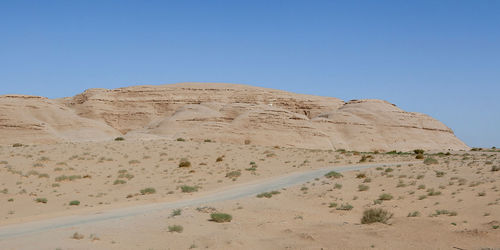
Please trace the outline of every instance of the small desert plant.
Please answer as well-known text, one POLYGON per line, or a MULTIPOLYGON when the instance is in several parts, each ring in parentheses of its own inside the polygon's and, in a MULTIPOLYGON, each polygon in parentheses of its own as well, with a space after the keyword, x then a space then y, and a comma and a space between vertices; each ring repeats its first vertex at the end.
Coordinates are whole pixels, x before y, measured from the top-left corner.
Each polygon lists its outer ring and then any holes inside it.
POLYGON ((272 192, 267 192, 261 193, 256 196, 257 198, 261 198, 265 197, 266 198, 270 198, 274 195, 280 194, 280 192, 278 191, 270 191, 272 192))
POLYGON ((393 169, 391 168, 387 168, 383 171, 387 173, 393 172, 393 169))
POLYGON ((123 180, 118 179, 114 181, 113 185, 125 184, 126 182, 127 181, 123 180))
POLYGON ((34 200, 38 203, 46 203, 49 201, 45 198, 37 198, 34 200))
POLYGON ((387 193, 384 193, 379 196, 379 200, 389 200, 393 199, 393 196, 392 195, 387 193))
POLYGON ((123 141, 126 139, 123 137, 117 137, 113 140, 118 141, 123 141))
POLYGON ((431 188, 427 190, 427 195, 430 196, 436 196, 441 194, 441 193, 440 191, 436 191, 432 188, 431 188))
POLYGON ((425 151, 422 149, 416 149, 415 148, 414 153, 418 155, 419 154, 424 154, 425 151))
POLYGON ((369 186, 361 184, 361 185, 358 186, 358 190, 361 191, 367 191, 369 188, 369 186))
POLYGON ((79 240, 84 238, 84 235, 81 234, 77 232, 75 232, 72 236, 72 237, 70 238, 79 240))
POLYGON ((182 186, 181 187, 181 191, 185 193, 189 193, 198 191, 198 187, 196 186, 192 186, 184 185, 182 186))
POLYGON ((356 176, 356 178, 362 179, 360 178, 366 178, 366 174, 364 173, 358 173, 356 176))
POLYGON ((182 138, 177 138, 176 141, 184 142, 186 140, 182 138))
POLYGON ((371 208, 364 211, 361 221, 362 224, 369 224, 377 222, 387 224, 388 220, 392 218, 393 214, 381 208, 371 208))
POLYGON ((335 171, 331 171, 326 174, 325 175, 326 178, 339 178, 343 177, 343 175, 335 171))
POLYGON ((157 192, 156 191, 154 188, 148 187, 150 188, 147 188, 140 190, 140 193, 143 195, 149 194, 153 194, 157 192))
POLYGON ((415 212, 410 212, 407 217, 416 217, 420 216, 420 212, 418 211, 413 211, 415 212))
POLYGON ((225 177, 230 178, 236 178, 240 176, 241 176, 241 172, 239 171, 230 171, 232 172, 228 172, 225 177))
POLYGON ((70 200, 69 205, 74 206, 78 206, 80 203, 80 201, 76 200, 72 200, 74 201, 71 201, 70 200))
POLYGON ((424 155, 422 154, 418 154, 414 157, 417 159, 424 159, 424 155))
POLYGON ((191 166, 191 163, 186 159, 184 158, 180 160, 179 166, 180 168, 189 167, 191 166))
POLYGON ((224 160, 224 156, 219 156, 218 158, 217 156, 216 162, 222 162, 224 160))
POLYGON ((429 157, 425 159, 423 163, 427 165, 436 164, 438 164, 438 161, 435 159, 431 157, 429 157))
POLYGON ((176 209, 172 211, 171 217, 173 217, 181 215, 182 211, 181 209, 176 209))
POLYGON ((179 225, 171 225, 173 226, 168 226, 168 231, 170 232, 174 232, 181 233, 183 230, 183 226, 179 225))
POLYGON ((500 171, 500 166, 492 166, 491 170, 492 172, 499 171, 500 171))
POLYGON ((232 220, 232 216, 230 214, 222 213, 213 213, 209 216, 211 217, 211 221, 218 222, 216 223, 230 222, 232 220))
POLYGON ((436 175, 436 177, 443 177, 445 174, 445 172, 441 171, 435 171, 436 175))
POLYGON ((20 143, 15 143, 11 146, 14 147, 21 147, 24 145, 20 143))
POLYGON ((353 206, 348 203, 344 204, 340 205, 342 206, 336 208, 336 210, 340 210, 349 211, 353 209, 353 206))

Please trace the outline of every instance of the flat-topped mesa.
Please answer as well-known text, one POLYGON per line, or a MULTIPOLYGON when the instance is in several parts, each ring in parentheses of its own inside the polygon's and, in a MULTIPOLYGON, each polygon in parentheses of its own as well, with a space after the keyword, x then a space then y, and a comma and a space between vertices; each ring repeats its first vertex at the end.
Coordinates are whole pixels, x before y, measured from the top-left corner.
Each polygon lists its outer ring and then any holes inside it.
MULTIPOLYGON (((56 109, 66 109, 73 120, 93 121, 92 129, 86 130, 89 138, 99 138, 106 140, 120 133, 130 139, 146 139, 163 138, 174 139, 180 137, 197 141, 208 139, 228 143, 241 143, 248 142, 261 145, 311 148, 318 149, 343 149, 364 151, 383 150, 412 150, 416 148, 445 150, 450 149, 458 150, 469 148, 455 136, 451 130, 440 122, 424 114, 405 112, 389 102, 378 100, 352 100, 346 103, 338 98, 297 94, 284 91, 236 84, 210 83, 181 83, 182 84, 136 86, 114 89, 90 89, 76 96, 54 100, 45 100, 56 109)), ((52 129, 52 137, 55 141, 68 140, 68 136, 61 136, 58 129, 52 129)), ((3 104, 0 108, 9 109, 7 98, 3 98, 3 104)), ((32 119, 37 114, 23 110, 32 119)), ((80 132, 73 140, 83 140, 80 132)), ((5 136, 0 138, 0 142, 6 142, 5 136)), ((51 128, 58 127, 49 121, 51 128)), ((66 132, 72 129, 68 126, 66 132)), ((16 122, 10 118, 10 122, 16 122)))

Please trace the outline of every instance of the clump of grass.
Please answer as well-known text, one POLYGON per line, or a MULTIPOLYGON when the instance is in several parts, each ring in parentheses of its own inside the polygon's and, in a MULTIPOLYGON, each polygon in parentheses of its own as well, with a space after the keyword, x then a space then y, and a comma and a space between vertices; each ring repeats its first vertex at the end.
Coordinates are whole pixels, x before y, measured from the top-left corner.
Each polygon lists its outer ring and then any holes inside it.
POLYGON ((199 187, 195 186, 184 185, 180 187, 182 192, 185 193, 189 193, 198 191, 198 188, 199 187))
POLYGON ((343 175, 342 174, 335 171, 331 171, 324 175, 327 178, 333 178, 335 179, 343 177, 343 175))
POLYGON ((358 190, 361 191, 367 191, 369 188, 369 186, 361 184, 358 186, 358 190))
POLYGON ((114 181, 113 185, 125 184, 127 182, 124 180, 118 179, 114 181))
POLYGON ((181 215, 182 211, 182 209, 176 209, 172 211, 171 217, 173 217, 181 215))
POLYGON ((425 159, 423 163, 427 165, 436 164, 438 164, 438 161, 435 159, 431 157, 429 157, 425 159))
POLYGON ((338 206, 338 204, 334 202, 331 202, 329 205, 330 208, 334 208, 338 206))
POLYGON ((179 166, 181 168, 191 167, 191 164, 186 158, 182 158, 180 161, 179 166))
POLYGON ((381 208, 371 208, 364 211, 361 221, 362 224, 369 224, 377 222, 387 224, 388 220, 392 218, 393 214, 381 208))
POLYGON ((113 140, 118 141, 123 141, 126 139, 123 137, 117 137, 113 140))
POLYGON ((48 202, 49 201, 45 198, 37 198, 34 200, 38 203, 44 203, 44 204, 48 202))
POLYGON ((384 172, 389 173, 395 171, 391 168, 386 168, 384 171, 384 172))
POLYGON ((240 176, 241 176, 241 172, 239 171, 230 171, 232 172, 228 172, 225 176, 225 177, 230 178, 236 178, 240 176))
POLYGON ((385 201, 383 200, 389 200, 393 199, 393 196, 392 195, 387 193, 384 193, 379 196, 379 200, 385 201))
POLYGON ((232 216, 230 214, 224 213, 212 213, 210 216, 212 221, 219 223, 230 222, 232 220, 232 216))
POLYGON ((143 195, 149 194, 153 194, 157 192, 156 191, 154 188, 148 187, 150 188, 147 188, 140 190, 140 193, 143 195))
POLYGON ((74 201, 70 201, 69 204, 71 206, 76 206, 80 205, 80 201, 76 200, 72 200, 74 201))
POLYGON ((356 176, 356 178, 360 179, 365 178, 366 178, 366 174, 364 173, 358 173, 356 176))
POLYGON ((436 191, 432 188, 431 188, 427 190, 427 195, 430 196, 436 196, 441 194, 441 193, 440 191, 436 191))
POLYGON ((435 214, 430 215, 436 217, 434 216, 445 215, 452 216, 456 216, 459 214, 455 211, 441 210, 436 210, 435 214))
POLYGON ((500 171, 500 166, 492 166, 491 169, 492 172, 500 171))
POLYGON ((179 225, 171 225, 173 226, 168 226, 168 230, 169 232, 173 232, 182 233, 183 231, 183 226, 179 225))
POLYGON ((344 186, 342 184, 336 183, 334 185, 334 189, 340 189, 344 186))
POLYGON ((186 140, 182 138, 177 138, 176 141, 184 142, 186 140))
POLYGON ((418 211, 413 211, 415 212, 410 212, 407 217, 416 217, 420 216, 420 212, 418 211))
POLYGON ((414 157, 417 159, 424 159, 424 155, 422 154, 418 154, 414 157))
POLYGON ((72 236, 71 238, 74 239, 80 240, 84 238, 84 235, 77 232, 75 232, 72 236))
POLYGON ((414 150, 413 150, 415 154, 418 154, 416 155, 420 154, 424 154, 425 151, 422 149, 416 149, 414 150))
POLYGON ((441 171, 435 171, 436 175, 436 177, 443 177, 445 174, 445 172, 441 171))
POLYGON ((21 147, 24 145, 20 143, 15 143, 11 146, 14 147, 21 147))
POLYGON ((257 198, 261 198, 265 197, 266 198, 270 198, 274 195, 280 194, 280 192, 278 191, 270 191, 272 192, 267 192, 261 193, 256 196, 257 198))
POLYGON ((349 211, 353 209, 353 206, 348 203, 344 203, 346 204, 343 204, 339 207, 336 208, 336 210, 340 210, 349 211))

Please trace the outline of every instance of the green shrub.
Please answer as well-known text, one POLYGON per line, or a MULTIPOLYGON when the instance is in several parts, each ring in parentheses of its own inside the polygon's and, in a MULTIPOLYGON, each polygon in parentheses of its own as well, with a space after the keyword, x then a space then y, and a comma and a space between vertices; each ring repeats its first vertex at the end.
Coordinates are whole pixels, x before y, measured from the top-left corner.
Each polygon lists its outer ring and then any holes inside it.
POLYGON ((15 143, 11 146, 14 147, 21 147, 24 145, 20 143, 15 143))
POLYGON ((411 212, 406 216, 409 217, 416 217, 420 216, 420 212, 418 211, 413 211, 415 212, 411 212))
POLYGON ((274 195, 280 194, 280 192, 278 191, 270 191, 272 192, 267 192, 261 193, 256 196, 257 198, 261 198, 265 197, 266 198, 270 198, 274 195))
POLYGON ((366 174, 364 173, 358 173, 356 176, 356 178, 361 179, 362 178, 366 178, 366 174))
POLYGON ((389 200, 393 199, 393 196, 392 195, 387 193, 384 193, 379 196, 379 200, 389 200))
POLYGON ((171 216, 173 217, 181 215, 182 211, 181 209, 175 209, 174 211, 173 209, 171 216))
POLYGON ((186 140, 182 138, 178 138, 175 140, 183 142, 186 140))
POLYGON ((179 164, 180 169, 181 168, 190 167, 191 165, 191 164, 187 159, 183 158, 183 160, 182 158, 179 164))
POLYGON ((358 190, 361 191, 367 191, 369 188, 369 186, 361 184, 358 186, 358 190))
POLYGON ((422 154, 417 154, 415 158, 418 159, 424 159, 424 155, 422 154))
POLYGON ((118 179, 114 181, 113 185, 125 184, 126 182, 127 181, 123 180, 118 179))
POLYGON ((173 232, 182 233, 183 229, 183 226, 179 225, 171 225, 173 226, 168 226, 168 230, 169 232, 173 232))
POLYGON ((228 172, 225 176, 225 177, 230 178, 236 178, 240 176, 241 176, 241 172, 239 171, 230 171, 232 172, 228 172))
POLYGON ((198 187, 196 186, 192 186, 184 185, 182 186, 181 187, 181 191, 185 193, 189 193, 198 191, 198 187))
POLYGON ((36 198, 35 202, 36 201, 38 203, 46 203, 49 201, 45 198, 36 198))
POLYGON ((118 141, 123 141, 126 139, 123 137, 117 137, 113 140, 118 141))
POLYGON ((418 154, 423 155, 425 151, 422 149, 415 149, 414 152, 415 154, 420 155, 418 154))
POLYGON ((371 208, 364 211, 361 221, 362 224, 369 224, 377 222, 387 224, 388 220, 392 218, 393 214, 383 209, 379 208, 371 208))
POLYGON ((218 222, 216 223, 230 222, 232 220, 232 216, 230 214, 222 213, 213 213, 209 216, 211 217, 211 221, 218 222))
POLYGON ((74 201, 71 201, 70 200, 69 205, 74 206, 78 206, 80 203, 80 201, 76 200, 72 200, 74 201))
POLYGON ((493 172, 500 171, 500 166, 492 166, 491 171, 493 172))
POLYGON ((143 195, 149 194, 153 194, 157 192, 156 191, 154 188, 148 187, 150 188, 147 188, 140 190, 140 193, 143 195))
POLYGON ((335 171, 331 171, 324 175, 327 178, 333 178, 335 179, 343 177, 343 175, 342 174, 335 171))
POLYGON ((427 165, 436 164, 438 164, 438 161, 435 159, 431 157, 429 157, 425 159, 423 163, 427 165))
POLYGON ((349 211, 353 209, 353 206, 347 203, 346 204, 342 204, 341 206, 336 208, 336 210, 342 210, 349 211))

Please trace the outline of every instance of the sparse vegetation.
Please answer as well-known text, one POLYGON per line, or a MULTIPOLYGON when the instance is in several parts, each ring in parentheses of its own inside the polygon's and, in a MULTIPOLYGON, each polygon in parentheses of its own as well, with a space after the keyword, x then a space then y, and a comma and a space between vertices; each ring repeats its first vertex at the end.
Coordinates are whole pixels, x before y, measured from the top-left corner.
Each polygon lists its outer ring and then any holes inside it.
POLYGON ((438 160, 434 159, 436 158, 429 157, 425 159, 423 163, 427 165, 436 164, 438 164, 438 160))
POLYGON ((213 213, 210 215, 211 221, 213 221, 219 223, 230 222, 232 220, 232 216, 230 214, 224 213, 213 213))
POLYGON ((140 189, 140 193, 143 195, 149 194, 153 194, 157 192, 156 191, 154 188, 149 187, 141 190, 140 189))
POLYGON ((378 222, 381 223, 387 224, 388 220, 392 218, 393 214, 381 208, 371 208, 364 211, 363 214, 361 221, 362 224, 369 224, 378 222))
POLYGON ((186 158, 182 158, 180 161, 179 166, 180 168, 184 168, 191 167, 191 165, 190 160, 189 162, 186 158))
POLYGON ((272 192, 267 192, 261 193, 256 196, 257 198, 261 198, 265 197, 266 198, 270 198, 274 195, 280 194, 280 192, 278 191, 270 191, 272 192))
POLYGON ((173 226, 168 226, 168 230, 169 232, 173 232, 182 233, 183 231, 183 226, 179 225, 171 225, 173 226))
POLYGON ((325 175, 326 178, 333 178, 335 179, 343 177, 343 175, 335 171, 331 171, 326 174, 325 175))
POLYGON ((189 193, 198 191, 198 188, 199 187, 195 186, 184 185, 180 187, 182 192, 185 193, 189 193))
POLYGON ((71 206, 76 206, 80 205, 80 201, 76 200, 72 200, 74 201, 70 201, 69 204, 71 206))

